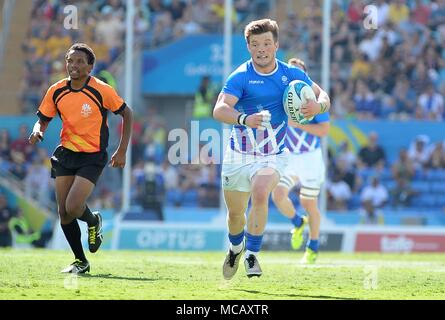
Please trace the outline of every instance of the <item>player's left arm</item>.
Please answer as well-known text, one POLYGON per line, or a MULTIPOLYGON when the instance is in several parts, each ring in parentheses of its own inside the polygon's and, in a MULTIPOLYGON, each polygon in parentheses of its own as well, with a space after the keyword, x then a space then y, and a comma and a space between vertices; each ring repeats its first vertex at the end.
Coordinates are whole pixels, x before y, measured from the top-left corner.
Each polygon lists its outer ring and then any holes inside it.
POLYGON ((133 120, 133 113, 131 107, 126 106, 119 114, 123 117, 123 127, 120 141, 119 145, 117 149, 112 156, 110 162, 110 167, 115 167, 124 168, 126 163, 126 153, 130 139, 132 130, 133 120))
POLYGON ((317 123, 309 124, 304 124, 306 125, 299 124, 289 119, 288 124, 293 127, 298 128, 311 134, 320 137, 327 136, 329 132, 330 127, 330 123, 329 121, 317 123))
POLYGON ((321 113, 327 112, 330 108, 330 99, 328 94, 322 89, 321 89, 319 85, 313 82, 311 87, 313 90, 317 99, 316 101, 312 100, 308 100, 306 104, 302 106, 301 111, 305 118, 309 118, 321 113))

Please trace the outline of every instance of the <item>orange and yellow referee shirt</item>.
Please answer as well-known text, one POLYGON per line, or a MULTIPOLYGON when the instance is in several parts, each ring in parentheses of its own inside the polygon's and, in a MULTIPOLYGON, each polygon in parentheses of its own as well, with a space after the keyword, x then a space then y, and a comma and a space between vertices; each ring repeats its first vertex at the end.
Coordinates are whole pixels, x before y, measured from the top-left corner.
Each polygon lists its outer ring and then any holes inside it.
POLYGON ((42 101, 37 112, 38 117, 43 121, 49 121, 58 113, 62 120, 61 141, 62 146, 75 152, 84 152, 91 153, 101 151, 105 151, 108 145, 108 139, 109 135, 107 119, 108 109, 117 115, 124 110, 127 105, 111 86, 92 76, 89 76, 83 88, 78 90, 72 89, 68 78, 59 81, 49 88, 42 101))

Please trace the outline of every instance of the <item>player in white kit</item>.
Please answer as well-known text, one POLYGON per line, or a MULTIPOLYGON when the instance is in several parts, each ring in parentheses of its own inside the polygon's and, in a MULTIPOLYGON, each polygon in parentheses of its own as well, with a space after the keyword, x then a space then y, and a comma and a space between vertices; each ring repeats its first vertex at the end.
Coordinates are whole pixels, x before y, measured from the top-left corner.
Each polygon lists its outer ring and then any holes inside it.
MULTIPOLYGON (((306 250, 301 262, 305 264, 314 264, 318 255, 320 226, 320 214, 317 202, 320 189, 325 177, 325 167, 321 150, 321 141, 320 137, 327 135, 330 127, 329 120, 329 113, 325 112, 317 115, 307 125, 299 125, 292 122, 292 126, 288 126, 286 140, 285 142, 290 152, 287 166, 285 170, 285 175, 281 177, 279 184, 273 191, 272 196, 274 202, 281 213, 290 219, 293 224, 291 243, 293 249, 299 249, 303 242, 303 235, 304 227, 309 221, 310 233, 310 238, 307 244, 306 250), (300 184, 300 200, 301 204, 310 217, 300 216, 292 202, 289 198, 289 191, 299 182, 300 184)), ((304 62, 297 58, 289 59, 289 64, 292 64, 306 71, 304 62)), ((329 99, 327 95, 323 90, 323 94, 329 99)))

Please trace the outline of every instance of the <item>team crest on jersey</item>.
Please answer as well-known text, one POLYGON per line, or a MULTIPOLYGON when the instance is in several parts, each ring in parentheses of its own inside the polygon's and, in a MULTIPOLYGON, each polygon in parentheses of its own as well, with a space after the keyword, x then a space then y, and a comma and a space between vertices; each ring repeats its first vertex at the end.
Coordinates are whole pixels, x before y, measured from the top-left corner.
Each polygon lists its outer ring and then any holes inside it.
POLYGON ((288 84, 288 79, 284 74, 281 78, 283 84, 286 85, 288 84))
POLYGON ((81 114, 85 118, 90 116, 92 112, 92 110, 89 104, 85 103, 82 107, 81 114))

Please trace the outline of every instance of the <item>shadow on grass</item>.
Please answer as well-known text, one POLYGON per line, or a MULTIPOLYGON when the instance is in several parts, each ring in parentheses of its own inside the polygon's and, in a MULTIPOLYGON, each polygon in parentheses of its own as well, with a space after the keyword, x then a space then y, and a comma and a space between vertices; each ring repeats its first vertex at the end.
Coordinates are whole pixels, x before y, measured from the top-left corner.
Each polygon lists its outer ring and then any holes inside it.
POLYGON ((139 281, 155 281, 162 280, 164 279, 156 278, 136 277, 130 277, 113 275, 109 273, 107 274, 92 274, 94 275, 88 274, 83 274, 80 276, 87 278, 99 278, 116 280, 120 280, 139 281))
POLYGON ((254 294, 260 294, 277 297, 301 298, 326 299, 350 300, 360 300, 356 298, 344 297, 333 296, 319 295, 314 295, 294 294, 284 294, 277 293, 263 292, 255 290, 237 289, 231 289, 234 291, 240 291, 249 293, 254 294))

